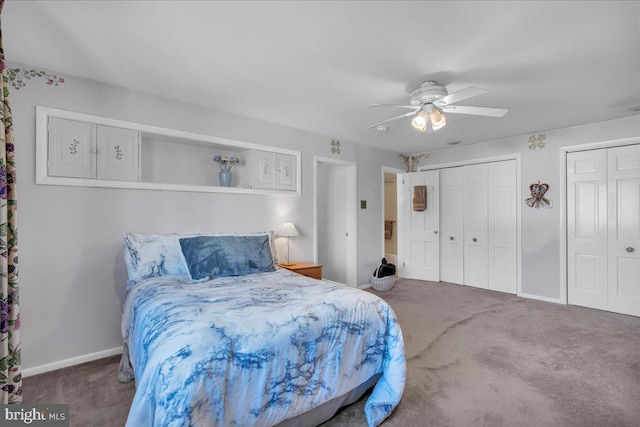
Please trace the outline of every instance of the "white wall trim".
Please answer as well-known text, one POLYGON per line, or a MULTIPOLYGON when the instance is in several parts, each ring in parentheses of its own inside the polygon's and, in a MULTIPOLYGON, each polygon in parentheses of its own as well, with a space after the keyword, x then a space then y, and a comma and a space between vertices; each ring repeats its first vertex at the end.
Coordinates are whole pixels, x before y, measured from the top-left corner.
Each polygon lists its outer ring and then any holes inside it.
POLYGON ((348 258, 347 263, 347 286, 357 287, 358 264, 357 245, 358 240, 357 231, 358 226, 357 221, 358 212, 357 189, 357 163, 348 161, 318 156, 314 156, 314 202, 313 211, 314 215, 313 222, 313 259, 316 264, 318 261, 318 211, 317 194, 318 164, 323 163, 343 166, 347 168, 346 172, 350 185, 347 185, 347 198, 353 201, 347 209, 347 228, 351 238, 348 241, 347 254, 348 258))
POLYGON ((560 187, 559 191, 560 209, 560 288, 561 293, 559 301, 564 304, 568 304, 568 297, 567 246, 567 203, 566 199, 567 195, 567 168, 566 161, 568 153, 629 145, 640 144, 640 137, 626 138, 579 145, 560 147, 560 187))
POLYGON ((122 346, 113 348, 93 353, 83 355, 38 366, 22 370, 22 377, 28 377, 56 370, 104 358, 120 354, 122 354, 123 348, 122 346))

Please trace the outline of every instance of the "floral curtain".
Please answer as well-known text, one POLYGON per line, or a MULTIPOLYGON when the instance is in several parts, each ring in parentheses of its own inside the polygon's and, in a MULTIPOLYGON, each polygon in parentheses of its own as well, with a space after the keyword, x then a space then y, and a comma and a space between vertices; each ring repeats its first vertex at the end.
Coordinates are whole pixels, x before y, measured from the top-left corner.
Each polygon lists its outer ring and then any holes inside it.
MULTIPOLYGON (((16 177, 14 153, 12 115, 9 101, 8 76, 2 41, 2 31, 0 22, 0 69, 2 73, 2 86, 0 92, 0 392, 0 403, 22 403, 22 389, 20 355, 20 336, 19 329, 20 325, 18 287, 18 255, 16 209, 17 204, 16 195, 16 177)), ((0 17, 4 1, 0 0, 0 17)))

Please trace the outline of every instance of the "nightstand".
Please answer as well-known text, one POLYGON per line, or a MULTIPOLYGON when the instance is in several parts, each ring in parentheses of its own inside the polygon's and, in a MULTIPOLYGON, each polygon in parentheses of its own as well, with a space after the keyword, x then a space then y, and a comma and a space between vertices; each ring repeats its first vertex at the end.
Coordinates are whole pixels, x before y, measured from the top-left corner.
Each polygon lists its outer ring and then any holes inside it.
POLYGON ((320 280, 322 279, 322 265, 312 263, 304 262, 293 263, 295 264, 285 265, 280 264, 280 267, 284 268, 302 275, 306 276, 320 280))

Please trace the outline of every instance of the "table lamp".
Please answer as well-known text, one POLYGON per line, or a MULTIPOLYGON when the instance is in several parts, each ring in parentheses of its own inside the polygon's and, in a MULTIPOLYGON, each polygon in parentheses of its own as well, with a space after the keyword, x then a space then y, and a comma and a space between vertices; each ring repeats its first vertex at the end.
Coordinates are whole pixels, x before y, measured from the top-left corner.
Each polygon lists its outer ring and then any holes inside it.
POLYGON ((292 222, 285 222, 282 227, 279 234, 282 237, 286 237, 287 239, 286 243, 287 247, 287 251, 286 264, 281 264, 287 266, 294 265, 290 263, 290 238, 293 237, 299 236, 299 233, 295 226, 292 222))

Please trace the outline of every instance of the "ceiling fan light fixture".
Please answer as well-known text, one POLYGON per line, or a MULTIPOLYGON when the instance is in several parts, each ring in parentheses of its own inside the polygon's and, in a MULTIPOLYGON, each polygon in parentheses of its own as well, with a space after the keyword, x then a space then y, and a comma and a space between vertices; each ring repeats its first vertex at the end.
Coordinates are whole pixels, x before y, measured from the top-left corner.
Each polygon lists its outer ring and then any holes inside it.
POLYGON ((437 108, 435 108, 430 112, 429 117, 432 125, 433 131, 438 130, 445 126, 446 124, 446 116, 440 112, 437 108))
POLYGON ((414 129, 422 132, 426 132, 428 115, 425 111, 420 111, 413 119, 411 123, 414 129))

